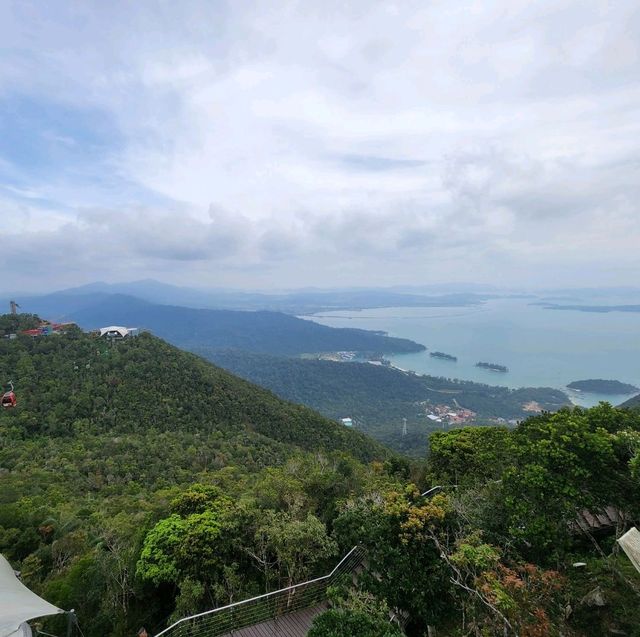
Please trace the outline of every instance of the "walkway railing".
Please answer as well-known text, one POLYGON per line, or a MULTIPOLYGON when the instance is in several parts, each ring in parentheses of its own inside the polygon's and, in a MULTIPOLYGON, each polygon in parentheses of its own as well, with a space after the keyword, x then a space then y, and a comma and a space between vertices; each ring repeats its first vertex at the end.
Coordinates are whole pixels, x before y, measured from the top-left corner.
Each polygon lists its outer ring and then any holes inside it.
POLYGON ((327 600, 327 587, 333 584, 342 575, 352 573, 362 564, 364 557, 364 550, 357 546, 352 548, 328 575, 222 607, 181 619, 159 633, 156 637, 220 637, 245 627, 272 620, 280 616, 321 604, 327 600))

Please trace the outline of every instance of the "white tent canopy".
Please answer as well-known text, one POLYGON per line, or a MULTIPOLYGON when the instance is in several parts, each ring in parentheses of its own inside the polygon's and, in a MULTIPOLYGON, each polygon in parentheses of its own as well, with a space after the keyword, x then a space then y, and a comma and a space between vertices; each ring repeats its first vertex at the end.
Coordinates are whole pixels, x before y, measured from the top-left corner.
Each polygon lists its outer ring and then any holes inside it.
POLYGON ((637 570, 640 572, 640 533, 637 528, 631 527, 624 535, 617 540, 637 570))
POLYGON ((111 325, 113 326, 109 326, 100 328, 100 337, 106 336, 113 338, 124 338, 128 336, 137 336, 139 331, 137 327, 128 327, 111 325))
POLYGON ((48 615, 56 614, 65 612, 39 597, 20 582, 16 576, 10 564, 4 557, 0 554, 0 637, 7 637, 21 634, 19 630, 21 625, 28 620, 48 615))

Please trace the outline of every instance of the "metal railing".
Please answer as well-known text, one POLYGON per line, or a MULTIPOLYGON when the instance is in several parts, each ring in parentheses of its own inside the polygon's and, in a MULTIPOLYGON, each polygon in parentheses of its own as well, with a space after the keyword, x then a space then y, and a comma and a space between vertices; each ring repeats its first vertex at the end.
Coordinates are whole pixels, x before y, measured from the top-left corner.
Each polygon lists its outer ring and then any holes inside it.
POLYGON ((353 572, 362 564, 364 557, 364 550, 357 545, 347 553, 331 572, 327 575, 278 590, 181 619, 159 633, 155 637, 221 637, 239 629, 279 618, 284 615, 315 606, 327 600, 327 588, 341 576, 353 572))

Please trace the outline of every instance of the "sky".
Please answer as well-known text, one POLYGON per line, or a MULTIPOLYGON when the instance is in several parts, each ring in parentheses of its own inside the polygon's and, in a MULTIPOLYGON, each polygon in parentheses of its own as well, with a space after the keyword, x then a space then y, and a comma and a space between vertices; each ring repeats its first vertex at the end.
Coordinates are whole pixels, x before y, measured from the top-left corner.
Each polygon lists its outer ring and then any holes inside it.
POLYGON ((640 9, 637 0, 353 1, 192 2, 6 1, 0 3, 0 259, 4 290, 44 291, 99 280, 112 282, 151 278, 188 286, 253 288, 419 285, 466 281, 508 286, 636 286, 640 278, 640 9))

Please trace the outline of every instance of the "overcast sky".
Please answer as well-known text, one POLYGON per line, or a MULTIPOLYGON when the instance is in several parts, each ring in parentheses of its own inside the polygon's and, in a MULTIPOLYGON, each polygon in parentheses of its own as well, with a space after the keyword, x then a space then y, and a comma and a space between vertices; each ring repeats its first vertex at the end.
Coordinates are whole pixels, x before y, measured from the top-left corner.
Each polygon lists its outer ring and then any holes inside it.
POLYGON ((231 2, 6 1, 0 3, 0 193, 2 289, 43 290, 99 280, 120 281, 150 277, 181 284, 262 288, 271 287, 410 284, 471 281, 513 285, 637 285, 640 280, 640 5, 637 0, 465 1, 335 2, 331 0, 231 2))

